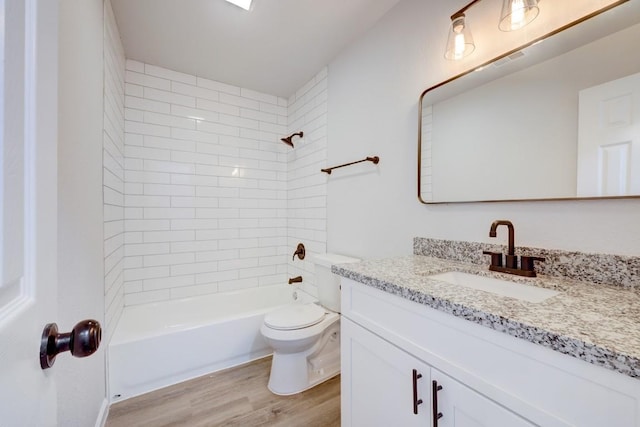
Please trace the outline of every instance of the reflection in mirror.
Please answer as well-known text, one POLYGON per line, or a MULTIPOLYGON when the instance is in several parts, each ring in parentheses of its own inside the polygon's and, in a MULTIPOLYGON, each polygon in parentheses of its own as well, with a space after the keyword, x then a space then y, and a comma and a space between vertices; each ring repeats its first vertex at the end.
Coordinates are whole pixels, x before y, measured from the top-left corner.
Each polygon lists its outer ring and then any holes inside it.
POLYGON ((420 104, 419 196, 423 203, 640 196, 640 56, 637 52, 640 35, 640 1, 630 1, 499 60, 476 72, 468 73, 424 92, 420 104))

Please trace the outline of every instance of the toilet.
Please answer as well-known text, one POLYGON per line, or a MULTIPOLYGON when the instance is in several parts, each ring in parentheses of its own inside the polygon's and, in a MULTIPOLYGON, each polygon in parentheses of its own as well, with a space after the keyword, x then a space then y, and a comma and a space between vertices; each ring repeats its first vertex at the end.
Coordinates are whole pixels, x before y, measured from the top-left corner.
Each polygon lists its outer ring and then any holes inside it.
POLYGON ((315 269, 315 281, 318 292, 318 302, 303 304, 293 304, 276 310, 267 314, 261 327, 261 334, 274 351, 268 387, 271 392, 278 395, 292 395, 306 390, 339 374, 340 368, 340 278, 329 271, 334 264, 357 262, 357 259, 336 254, 318 254, 314 257, 315 269))

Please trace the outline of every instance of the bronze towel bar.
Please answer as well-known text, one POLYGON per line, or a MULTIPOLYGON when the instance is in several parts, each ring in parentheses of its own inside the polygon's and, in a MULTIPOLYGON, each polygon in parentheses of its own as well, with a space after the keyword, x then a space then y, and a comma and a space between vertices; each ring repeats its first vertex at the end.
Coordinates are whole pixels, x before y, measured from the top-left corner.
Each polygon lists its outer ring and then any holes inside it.
POLYGON ((378 156, 375 156, 371 157, 365 157, 367 158, 361 160, 348 163, 337 166, 331 167, 329 168, 321 169, 321 172, 324 172, 328 174, 331 174, 332 170, 335 169, 344 167, 367 161, 373 162, 374 164, 378 164, 380 160, 378 156))

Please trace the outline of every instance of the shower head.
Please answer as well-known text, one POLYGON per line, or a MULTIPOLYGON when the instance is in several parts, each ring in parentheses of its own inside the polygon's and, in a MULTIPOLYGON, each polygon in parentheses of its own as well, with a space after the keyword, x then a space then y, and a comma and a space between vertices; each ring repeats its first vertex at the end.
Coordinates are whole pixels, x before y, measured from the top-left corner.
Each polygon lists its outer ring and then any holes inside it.
POLYGON ((301 138, 303 137, 303 133, 301 130, 300 132, 294 133, 291 135, 287 137, 283 138, 281 138, 281 141, 290 146, 293 148, 294 148, 293 141, 292 143, 292 139, 294 136, 298 136, 301 138))
POLYGON ((281 141, 290 146, 293 148, 294 148, 294 146, 291 140, 291 137, 287 137, 285 138, 281 138, 281 141))

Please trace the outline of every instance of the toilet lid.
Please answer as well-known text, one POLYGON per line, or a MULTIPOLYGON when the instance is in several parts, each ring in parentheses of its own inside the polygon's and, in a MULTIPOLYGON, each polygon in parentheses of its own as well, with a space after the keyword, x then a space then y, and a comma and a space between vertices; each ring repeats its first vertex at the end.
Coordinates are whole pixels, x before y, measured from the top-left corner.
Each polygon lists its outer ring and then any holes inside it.
POLYGON ((283 330, 289 330, 305 328, 319 323, 323 318, 325 314, 325 310, 321 307, 312 303, 310 304, 295 304, 274 311, 267 314, 264 321, 267 326, 274 329, 283 330))

